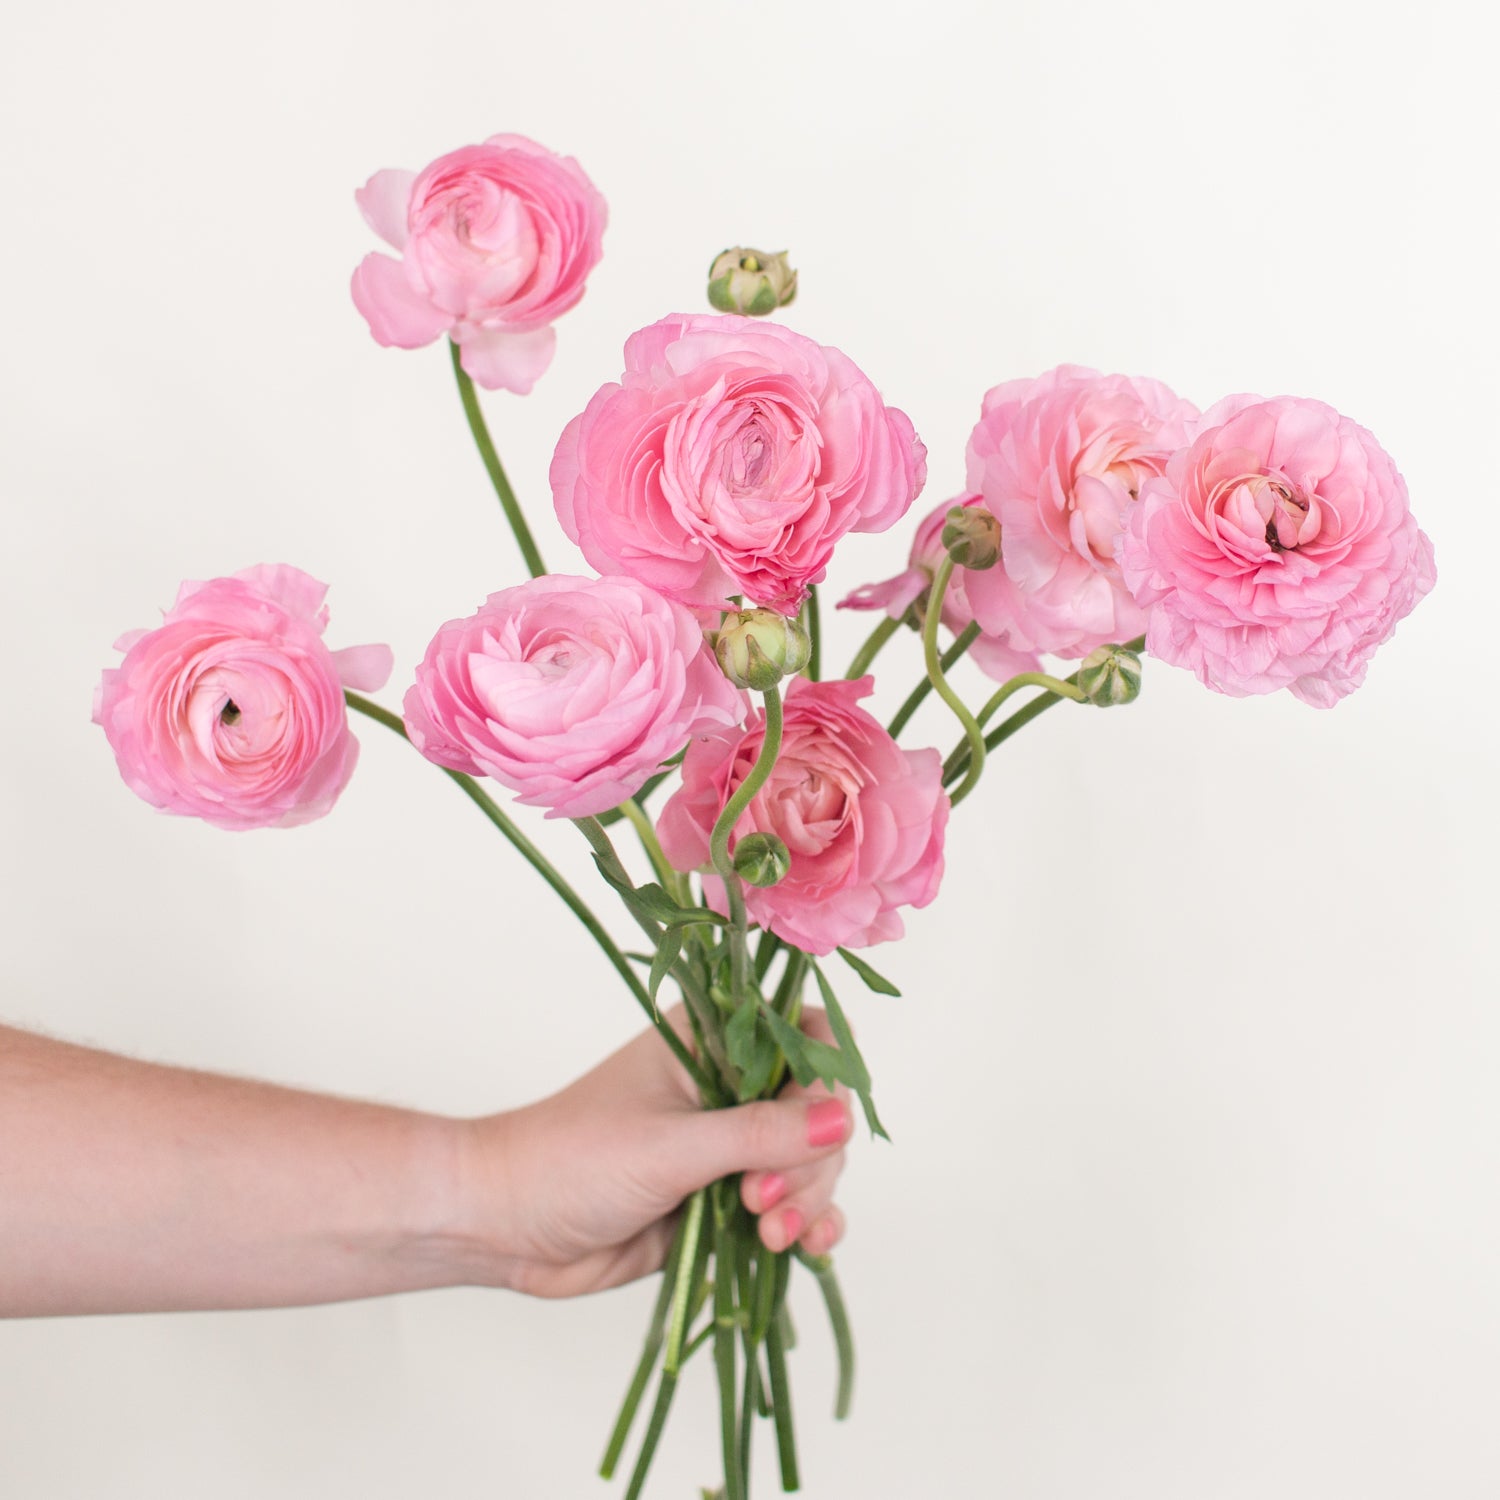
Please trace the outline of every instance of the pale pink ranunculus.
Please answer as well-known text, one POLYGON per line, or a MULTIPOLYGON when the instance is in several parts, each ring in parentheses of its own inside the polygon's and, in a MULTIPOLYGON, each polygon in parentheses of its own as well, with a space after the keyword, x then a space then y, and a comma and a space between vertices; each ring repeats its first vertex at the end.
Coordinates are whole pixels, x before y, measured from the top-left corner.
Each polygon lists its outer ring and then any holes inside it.
MULTIPOLYGON (((966 493, 937 507, 921 522, 914 536, 907 569, 890 579, 858 588, 838 603, 839 608, 858 610, 883 610, 891 619, 900 620, 927 594, 937 570, 948 553, 940 541, 949 510, 956 506, 975 507, 984 505, 982 496, 966 493)), ((968 655, 987 675, 1002 682, 1019 673, 1040 671, 1041 662, 1026 633, 1023 601, 1016 597, 1009 621, 1000 630, 982 631, 969 648, 968 655)), ((957 566, 952 573, 942 601, 942 623, 956 638, 976 619, 968 598, 969 583, 977 571, 957 566)), ((988 615, 993 625, 996 616, 993 606, 988 615)))
POLYGON ((524 805, 546 807, 550 817, 583 817, 610 809, 629 797, 694 734, 738 724, 746 707, 706 647, 702 628, 689 610, 630 579, 545 575, 490 596, 475 615, 443 624, 433 639, 403 704, 409 738, 429 760, 453 770, 490 777, 514 791, 524 805))
POLYGON ((355 304, 381 345, 416 349, 447 333, 460 345, 462 367, 480 386, 526 394, 551 362, 555 346, 554 320, 581 300, 588 274, 600 259, 607 212, 603 198, 574 159, 557 155, 520 135, 502 134, 444 155, 420 173, 389 169, 377 172, 355 196, 366 221, 401 257, 371 252, 354 271, 351 288, 355 304))
POLYGON ((835 544, 847 531, 881 532, 905 514, 925 479, 925 450, 904 413, 885 405, 871 382, 846 356, 773 322, 730 315, 671 315, 628 339, 621 383, 603 386, 560 438, 551 469, 554 502, 563 528, 596 569, 632 575, 686 604, 721 607, 732 594, 787 614, 795 613, 810 584, 820 581, 835 544))
POLYGON ((326 585, 288 565, 260 565, 221 579, 184 583, 159 628, 124 635, 115 645, 126 654, 118 668, 105 669, 96 696, 93 719, 103 727, 127 785, 152 806, 233 830, 302 824, 327 814, 352 775, 360 748, 348 726, 343 689, 374 690, 383 685, 393 665, 390 647, 375 644, 331 652, 321 638, 327 623, 326 585))
POLYGON ((1117 556, 1119 537, 1144 480, 1161 473, 1171 452, 1186 441, 1197 410, 1156 380, 1101 373, 1065 364, 1035 379, 1006 382, 987 392, 968 447, 968 485, 983 496, 1002 528, 1002 566, 966 580, 968 599, 983 629, 999 632, 1023 608, 1036 649, 1065 657, 1081 657, 1102 643, 1129 640, 1144 631, 1146 617, 1121 580, 1117 556))
POLYGON ((1304 702, 1327 708, 1362 683, 1370 656, 1436 581, 1432 545, 1409 513, 1407 489, 1393 462, 1368 431, 1321 402, 1303 398, 1236 395, 1205 412, 1192 443, 1172 455, 1163 476, 1147 480, 1122 543, 1123 578, 1150 619, 1146 645, 1151 654, 1191 670, 1210 688, 1238 697, 1285 688, 1304 702))
MULTIPOLYGON (((949 811, 937 749, 901 750, 878 721, 857 704, 872 690, 870 677, 854 681, 792 680, 786 696, 782 744, 772 772, 735 827, 729 845, 756 831, 784 839, 790 855, 789 873, 774 887, 744 889, 748 915, 763 927, 808 952, 822 956, 841 946, 862 947, 902 936, 901 907, 923 907, 935 897, 943 871, 943 838, 949 811)), ((692 740, 682 766, 682 787, 664 806, 657 829, 667 859, 681 871, 710 867, 710 836, 718 814, 753 766, 764 739, 764 714, 756 711, 742 728, 715 731, 692 740)), ((723 881, 704 873, 705 893, 720 912, 726 910, 723 881)))

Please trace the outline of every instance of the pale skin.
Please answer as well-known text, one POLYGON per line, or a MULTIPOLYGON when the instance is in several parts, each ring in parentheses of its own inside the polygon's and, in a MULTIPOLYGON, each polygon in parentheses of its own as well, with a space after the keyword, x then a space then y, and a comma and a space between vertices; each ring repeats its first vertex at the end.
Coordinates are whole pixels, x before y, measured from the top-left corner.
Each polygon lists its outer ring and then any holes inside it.
MULTIPOLYGON (((766 1246, 827 1253, 843 1233, 843 1217, 831 1200, 852 1125, 846 1099, 790 1086, 774 1101, 704 1112, 686 1076, 655 1032, 646 1031, 561 1092, 520 1109, 464 1120, 141 1062, 0 1025, 0 1317, 303 1305, 455 1285, 502 1287, 549 1298, 585 1294, 643 1276, 663 1264, 677 1206, 697 1188, 734 1172, 766 1246)), ((821 1013, 808 1012, 803 1028, 820 1040, 832 1041, 821 1013)))

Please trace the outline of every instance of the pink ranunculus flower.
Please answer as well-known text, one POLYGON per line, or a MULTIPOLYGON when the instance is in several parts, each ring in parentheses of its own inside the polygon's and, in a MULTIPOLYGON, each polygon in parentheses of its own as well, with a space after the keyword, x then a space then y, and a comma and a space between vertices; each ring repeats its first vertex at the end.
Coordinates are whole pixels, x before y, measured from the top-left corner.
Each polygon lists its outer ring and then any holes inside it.
POLYGON ((736 315, 671 315, 628 339, 621 383, 603 386, 560 438, 550 472, 556 508, 564 529, 596 569, 628 573, 686 604, 721 607, 732 594, 787 614, 795 613, 810 584, 820 581, 835 544, 847 531, 884 531, 906 512, 925 479, 925 450, 904 413, 885 405, 871 382, 846 356, 777 324, 736 315))
MULTIPOLYGON (((913 540, 907 569, 890 579, 860 587, 840 601, 836 607, 857 610, 883 610, 891 619, 900 620, 925 596, 942 561, 948 555, 940 540, 950 508, 983 506, 983 497, 966 493, 937 507, 920 523, 913 540)), ((1009 622, 1000 630, 981 632, 967 653, 988 676, 1002 682, 1020 673, 1040 671, 1041 662, 1026 633, 1023 601, 1015 596, 1009 622)), ((969 581, 978 576, 974 570, 955 567, 943 596, 942 624, 956 637, 976 619, 968 598, 969 581)), ((993 626, 997 614, 993 607, 988 614, 993 626)))
POLYGON ((517 793, 522 804, 547 808, 549 817, 582 817, 605 811, 631 796, 691 735, 736 724, 744 715, 744 701, 719 670, 692 612, 630 579, 545 575, 490 596, 475 615, 444 624, 433 639, 403 704, 407 732, 418 749, 434 763, 473 775, 487 775, 517 793))
POLYGON ((1121 580, 1116 548, 1127 517, 1146 478, 1161 474, 1170 453, 1186 441, 1197 410, 1156 380, 1110 375, 1065 364, 1037 378, 1003 383, 987 393, 968 448, 968 487, 981 493, 1002 527, 1002 566, 966 580, 968 600, 984 630, 998 632, 1023 607, 1036 649, 1065 657, 1081 657, 1102 643, 1130 640, 1145 629, 1145 615, 1121 580))
POLYGON ((581 300, 587 276, 600 259, 606 203, 574 159, 555 154, 519 135, 502 134, 444 155, 419 174, 390 169, 377 172, 355 196, 366 221, 402 258, 371 252, 354 271, 351 288, 355 303, 381 345, 421 348, 446 332, 460 345, 462 368, 483 387, 526 394, 550 363, 556 343, 551 323, 581 300))
POLYGON ((1435 583, 1433 548, 1410 514, 1406 487, 1392 461, 1368 431, 1321 402, 1303 398, 1236 395, 1205 412, 1192 444, 1173 454, 1162 477, 1147 480, 1122 543, 1123 578, 1150 618, 1146 649, 1166 661, 1189 668, 1210 688, 1238 697, 1286 688, 1304 702, 1327 708, 1362 683, 1370 656, 1435 583))
MULTIPOLYGON (((731 834, 730 849, 749 833, 779 835, 790 852, 790 872, 774 887, 745 889, 747 912, 761 926, 810 953, 824 955, 841 946, 862 947, 902 936, 901 906, 923 907, 935 897, 943 870, 943 838, 949 811, 937 749, 903 750, 857 701, 871 692, 871 678, 849 681, 792 680, 786 696, 783 741, 774 768, 731 834)), ((711 830, 722 808, 753 766, 763 742, 764 716, 757 711, 743 728, 715 731, 692 741, 682 766, 682 786, 664 808, 657 828, 667 859, 680 870, 700 870, 709 865, 711 830)), ((721 879, 704 874, 705 892, 719 911, 727 910, 721 879)))
POLYGON ((352 775, 360 747, 348 727, 343 689, 374 690, 383 685, 392 668, 392 652, 382 644, 330 651, 321 638, 327 622, 326 585, 288 565, 261 565, 224 578, 184 583, 160 628, 128 634, 115 644, 126 654, 119 668, 105 669, 96 697, 93 719, 103 727, 127 785, 151 805, 232 830, 306 823, 327 813, 352 775))

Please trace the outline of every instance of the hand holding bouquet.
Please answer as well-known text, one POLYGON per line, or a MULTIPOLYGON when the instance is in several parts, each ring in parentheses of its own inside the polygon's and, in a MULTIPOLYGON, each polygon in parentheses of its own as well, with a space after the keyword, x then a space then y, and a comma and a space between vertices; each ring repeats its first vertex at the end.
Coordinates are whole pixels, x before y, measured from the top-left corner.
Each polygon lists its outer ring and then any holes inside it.
MULTIPOLYGON (((441 157, 421 174, 379 172, 358 197, 369 223, 402 258, 371 254, 354 274, 354 300, 380 343, 414 348, 448 334, 463 408, 529 573, 435 633, 398 716, 366 699, 391 670, 382 647, 331 652, 323 644, 322 586, 291 567, 261 567, 185 589, 160 629, 124 639, 125 660, 104 678, 96 712, 130 785, 155 805, 233 828, 292 824, 329 811, 358 753, 341 702, 403 734, 454 781, 578 917, 710 1110, 820 1087, 854 1094, 872 1131, 885 1134, 843 1000, 850 976, 877 992, 896 993, 859 950, 902 936, 902 911, 936 899, 950 812, 971 795, 997 746, 1054 704, 1123 705, 1139 694, 1143 648, 1231 695, 1287 689, 1325 707, 1361 683, 1371 655, 1433 583, 1432 548, 1410 516, 1400 474, 1366 430, 1315 400, 1230 396, 1202 414, 1159 382, 1067 366, 990 390, 968 447, 967 489, 922 521, 905 572, 844 600, 883 613, 842 678, 826 671, 817 595, 843 535, 895 526, 923 489, 928 456, 911 423, 846 354, 759 317, 788 302, 796 281, 782 257, 736 249, 714 261, 709 295, 721 312, 661 317, 628 339, 621 378, 602 387, 561 434, 549 473, 558 520, 598 576, 547 573, 485 424, 473 383, 525 393, 553 357, 553 320, 577 303, 600 252, 604 204, 577 164, 511 135, 441 157), (575 824, 637 936, 630 952, 481 783, 575 824), (887 725, 867 711, 873 670, 905 626, 920 636, 911 692, 887 725), (899 737, 930 692, 953 712, 950 746, 905 748, 899 737), (983 703, 968 705, 947 676, 966 653, 997 683, 983 703), (610 830, 623 826, 639 846, 634 873, 610 830), (680 1029, 661 1010, 668 989, 681 996, 680 1029), (1046 671, 1045 656, 1078 664, 1066 677, 1046 671)), ((783 1487, 797 1488, 786 1290, 797 1259, 821 1287, 840 1357, 839 1416, 852 1393, 852 1336, 829 1258, 837 1221, 800 1222, 801 1247, 755 1231, 773 1189, 763 1177, 718 1180, 682 1205, 647 1340, 602 1466, 613 1474, 655 1382, 627 1494, 641 1493, 683 1369, 700 1350, 716 1369, 726 1500, 749 1494, 752 1429, 763 1418, 774 1428, 783 1487)), ((842 1107, 808 1114, 810 1146, 831 1145, 848 1128, 842 1107)))

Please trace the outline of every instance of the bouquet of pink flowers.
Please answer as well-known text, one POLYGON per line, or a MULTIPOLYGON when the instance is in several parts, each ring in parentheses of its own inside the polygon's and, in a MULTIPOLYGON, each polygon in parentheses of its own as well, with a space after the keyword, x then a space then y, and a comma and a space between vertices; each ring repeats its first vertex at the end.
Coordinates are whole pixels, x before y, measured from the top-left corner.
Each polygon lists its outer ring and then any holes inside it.
MULTIPOLYGON (((1368 431, 1314 399, 1231 395, 1202 412, 1157 381, 1067 366, 990 389, 968 445, 967 490, 933 509, 916 529, 907 570, 841 601, 881 616, 841 677, 822 660, 818 592, 842 536, 894 527, 922 492, 927 455, 910 422, 847 355, 764 317, 791 302, 797 281, 784 256, 730 249, 709 270, 710 313, 664 316, 627 340, 621 377, 603 386, 560 435, 549 475, 558 519, 597 576, 547 572, 487 430, 474 386, 527 393, 552 359, 555 319, 578 302, 601 251, 605 204, 577 163, 510 134, 445 155, 420 173, 380 171, 357 196, 366 218, 395 254, 371 253, 353 274, 353 299, 379 343, 411 349, 447 336, 467 420, 530 575, 437 629, 396 714, 365 698, 390 678, 389 648, 326 646, 325 585, 285 564, 184 585, 160 627, 122 638, 123 661, 103 675, 95 711, 129 786, 154 806, 232 829, 296 825, 329 812, 358 761, 347 709, 388 725, 449 775, 578 917, 711 1108, 775 1096, 789 1078, 853 1092, 873 1133, 885 1134, 839 990, 850 975, 877 992, 897 993, 859 951, 903 935, 902 912, 937 897, 949 814, 973 791, 996 747, 1056 703, 1121 706, 1140 693, 1143 650, 1234 696, 1280 690, 1325 708, 1361 684, 1371 655, 1434 583, 1432 546, 1411 517, 1402 477, 1368 431), (486 780, 577 828, 640 938, 630 952, 487 790, 486 780), (907 627, 921 640, 915 686, 888 725, 863 707, 880 654, 907 627), (947 751, 898 743, 916 708, 933 692, 953 711, 954 741, 947 751), (996 683, 984 702, 968 705, 947 676, 965 654, 996 683), (611 829, 623 823, 640 846, 641 879, 617 850, 611 829), (801 1027, 805 996, 822 1004, 831 1044, 801 1027), (669 981, 682 999, 680 1027, 660 1009, 669 981), (648 799, 676 779, 655 816, 648 799)), ((647 1339, 601 1469, 614 1474, 655 1374, 656 1392, 627 1492, 640 1494, 684 1365, 710 1347, 720 1390, 724 1498, 744 1500, 754 1422, 773 1423, 784 1489, 799 1485, 787 1369, 789 1275, 799 1261, 822 1289, 840 1359, 837 1415, 850 1407, 853 1342, 830 1258, 837 1222, 804 1225, 798 1246, 771 1251, 731 1179, 698 1192, 683 1206, 647 1339)))

